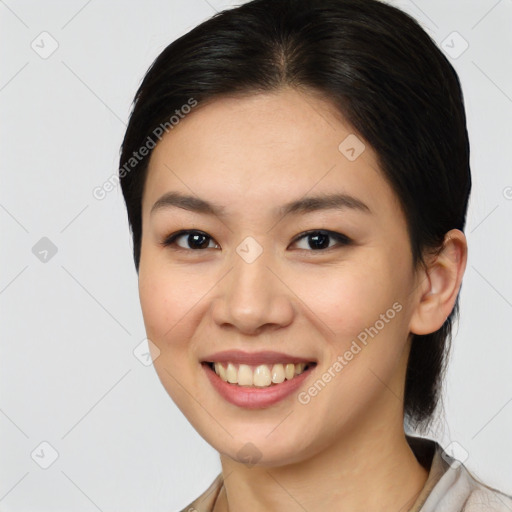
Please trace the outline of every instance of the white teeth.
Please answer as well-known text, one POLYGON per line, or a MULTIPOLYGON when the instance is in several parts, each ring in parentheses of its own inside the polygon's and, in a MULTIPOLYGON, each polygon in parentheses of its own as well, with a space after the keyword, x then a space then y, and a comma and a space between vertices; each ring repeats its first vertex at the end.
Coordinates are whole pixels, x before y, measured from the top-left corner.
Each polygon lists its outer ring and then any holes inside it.
POLYGON ((239 365, 238 376, 238 384, 242 386, 252 386, 253 384, 253 373, 251 369, 248 365, 242 364, 239 365))
POLYGON ((292 379, 295 373, 295 365, 291 363, 287 363, 285 367, 285 376, 287 380, 288 380, 292 379))
POLYGON ((233 383, 237 383, 238 381, 238 373, 236 368, 232 363, 228 363, 226 371, 227 382, 233 383))
POLYGON ((272 382, 275 383, 282 383, 285 379, 285 372, 284 368, 282 364, 274 364, 272 367, 272 382))
POLYGON ((253 382, 254 386, 261 387, 268 387, 271 383, 271 373, 270 368, 266 365, 259 365, 255 370, 253 376, 253 382))
POLYGON ((216 372, 218 367, 218 373, 221 379, 225 381, 227 381, 227 374, 226 370, 222 365, 218 364, 219 365, 215 365, 216 372))
POLYGON ((274 384, 280 384, 286 380, 290 380, 297 375, 303 373, 307 363, 299 363, 295 364, 291 363, 285 364, 278 363, 271 366, 265 364, 254 366, 243 364, 238 365, 238 369, 233 363, 223 364, 217 362, 213 364, 215 373, 224 381, 242 386, 268 387, 274 384))

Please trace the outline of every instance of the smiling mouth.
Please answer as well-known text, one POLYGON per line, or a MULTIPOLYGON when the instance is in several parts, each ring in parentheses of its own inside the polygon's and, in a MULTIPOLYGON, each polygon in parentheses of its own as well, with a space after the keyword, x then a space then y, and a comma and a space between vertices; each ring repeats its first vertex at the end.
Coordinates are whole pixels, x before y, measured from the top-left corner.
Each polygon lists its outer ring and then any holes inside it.
POLYGON ((235 386, 247 387, 264 388, 279 385, 285 381, 292 380, 299 375, 310 370, 316 366, 316 362, 300 363, 283 363, 254 365, 240 364, 228 362, 203 362, 224 381, 235 386))

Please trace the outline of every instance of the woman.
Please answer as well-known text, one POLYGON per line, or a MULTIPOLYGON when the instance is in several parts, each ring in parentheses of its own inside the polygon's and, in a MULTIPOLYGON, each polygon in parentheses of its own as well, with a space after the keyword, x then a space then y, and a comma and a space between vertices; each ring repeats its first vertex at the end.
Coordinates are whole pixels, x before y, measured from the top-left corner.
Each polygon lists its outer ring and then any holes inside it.
POLYGON ((155 367, 163 386, 196 430, 220 453, 222 472, 200 497, 183 510, 223 512, 229 510, 303 510, 456 511, 512 509, 512 498, 482 483, 431 439, 405 435, 404 422, 420 432, 430 424, 437 404, 467 256, 467 243, 463 232, 471 184, 469 146, 463 99, 457 74, 429 36, 404 12, 374 0, 256 0, 214 16, 169 45, 154 62, 139 88, 122 148, 120 178, 131 227, 142 311, 155 367))

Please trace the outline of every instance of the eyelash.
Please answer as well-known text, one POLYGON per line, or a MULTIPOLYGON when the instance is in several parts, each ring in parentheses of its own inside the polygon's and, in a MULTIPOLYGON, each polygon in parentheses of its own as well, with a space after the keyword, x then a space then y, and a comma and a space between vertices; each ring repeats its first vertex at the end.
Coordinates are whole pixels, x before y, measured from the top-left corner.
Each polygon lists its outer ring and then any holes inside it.
MULTIPOLYGON (((336 240, 338 244, 338 249, 341 246, 348 246, 353 242, 350 238, 343 234, 327 230, 311 230, 300 234, 293 239, 292 244, 297 242, 302 239, 317 234, 324 235, 336 240)), ((214 239, 206 233, 199 230, 181 230, 166 237, 161 245, 165 247, 172 247, 174 250, 179 251, 192 252, 190 251, 199 252, 206 250, 204 249, 186 249, 182 247, 175 247, 175 241, 181 236, 192 234, 199 234, 204 236, 213 241, 214 239)), ((336 246, 332 246, 325 249, 299 249, 302 251, 320 253, 329 251, 336 248, 336 246)))

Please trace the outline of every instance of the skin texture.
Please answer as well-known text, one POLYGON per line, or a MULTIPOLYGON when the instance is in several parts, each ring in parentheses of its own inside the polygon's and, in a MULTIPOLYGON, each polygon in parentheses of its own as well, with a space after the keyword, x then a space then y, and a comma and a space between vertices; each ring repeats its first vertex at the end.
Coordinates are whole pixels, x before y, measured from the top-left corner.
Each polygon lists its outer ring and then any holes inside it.
POLYGON ((337 147, 353 130, 327 102, 307 92, 286 88, 275 93, 220 98, 199 106, 162 139, 151 155, 142 203, 143 229, 139 275, 139 292, 147 336, 154 344, 154 366, 165 389, 199 434, 220 453, 225 482, 214 511, 335 510, 343 503, 344 510, 407 510, 426 481, 427 471, 417 462, 406 441, 403 429, 403 396, 407 358, 413 333, 423 334, 437 330, 452 310, 466 265, 467 251, 463 232, 450 230, 441 254, 427 259, 428 267, 414 270, 405 219, 396 196, 380 172, 376 156, 370 145, 352 162, 337 147), (200 363, 207 354, 222 350, 277 350, 319 362, 300 390, 307 390, 351 345, 360 333, 377 322, 397 302, 403 307, 308 404, 300 404, 295 393, 271 407, 249 411, 226 402, 211 385, 200 363), (348 193, 368 205, 370 213, 349 208, 276 216, 273 209, 297 198, 332 192, 348 193), (173 206, 149 212, 159 197, 170 190, 192 195, 225 207, 224 217, 197 213, 173 206), (346 246, 328 237, 329 249, 315 249, 310 236, 294 241, 302 232, 320 229, 344 234, 353 241, 346 246), (196 229, 209 235, 203 249, 192 249, 184 235, 172 246, 161 245, 165 238, 181 229, 196 229), (235 250, 248 235, 261 245, 263 253, 249 265, 235 250), (244 465, 237 452, 249 442, 258 448, 257 465, 244 465))

